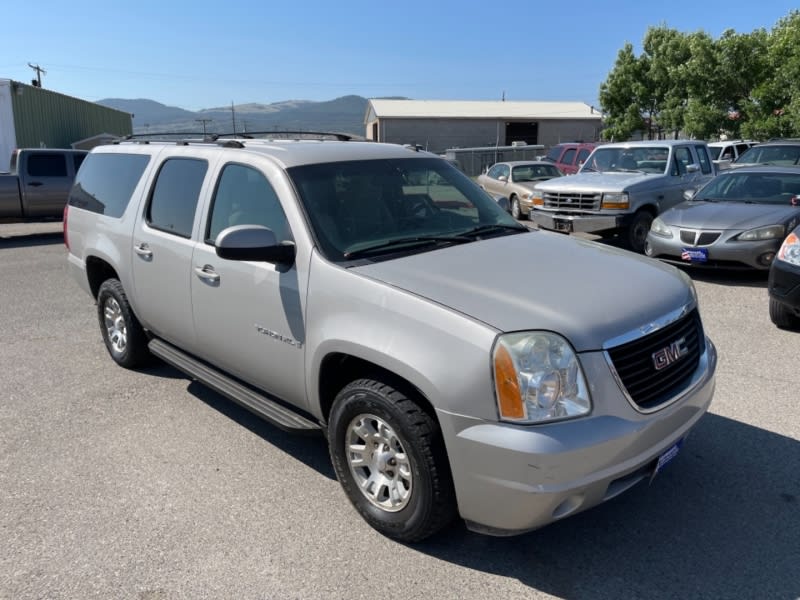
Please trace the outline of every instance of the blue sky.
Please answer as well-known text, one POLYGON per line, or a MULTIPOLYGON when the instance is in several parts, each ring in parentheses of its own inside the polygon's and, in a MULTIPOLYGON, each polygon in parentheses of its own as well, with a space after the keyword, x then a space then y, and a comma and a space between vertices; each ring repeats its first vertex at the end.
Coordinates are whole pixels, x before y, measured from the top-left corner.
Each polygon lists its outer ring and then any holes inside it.
POLYGON ((647 27, 664 25, 686 33, 702 30, 716 38, 728 28, 742 33, 771 28, 797 6, 797 0, 742 0, 602 1, 568 0, 444 1, 331 0, 191 2, 176 0, 122 2, 118 0, 39 0, 34 4, 10 1, 4 8, 0 77, 29 82, 35 75, 28 62, 44 67, 43 87, 93 101, 105 98, 145 98, 191 110, 252 102, 269 103, 292 99, 327 100, 354 93, 365 97, 402 96, 418 99, 500 100, 558 100, 597 103, 598 88, 613 67, 618 51, 629 41, 639 54, 647 27))

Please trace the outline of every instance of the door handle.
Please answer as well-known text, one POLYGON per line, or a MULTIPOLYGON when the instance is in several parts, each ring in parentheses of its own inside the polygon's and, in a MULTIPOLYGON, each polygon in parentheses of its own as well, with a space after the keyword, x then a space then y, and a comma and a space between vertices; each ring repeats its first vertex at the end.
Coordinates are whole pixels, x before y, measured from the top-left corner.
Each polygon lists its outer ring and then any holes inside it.
POLYGON ((220 279, 220 275, 216 273, 212 265, 207 264, 201 267, 198 266, 194 268, 194 270, 197 276, 212 283, 217 283, 220 279))
POLYGON ((134 249, 135 253, 142 257, 146 259, 151 259, 154 253, 150 249, 148 244, 144 242, 134 244, 134 249))
POLYGON ((41 182, 36 181, 34 182, 29 182, 27 185, 31 187, 38 187, 43 185, 43 183, 41 182))

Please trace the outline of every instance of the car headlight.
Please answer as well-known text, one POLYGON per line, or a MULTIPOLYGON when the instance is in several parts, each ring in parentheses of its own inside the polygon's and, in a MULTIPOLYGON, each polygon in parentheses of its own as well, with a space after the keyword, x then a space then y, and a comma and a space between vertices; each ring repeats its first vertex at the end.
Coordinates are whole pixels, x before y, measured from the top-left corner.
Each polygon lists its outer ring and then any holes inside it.
POLYGON ((794 265, 800 266, 800 236, 792 232, 784 241, 777 255, 777 259, 787 262, 794 265))
POLYGON ((534 206, 544 206, 543 193, 542 191, 534 189, 530 194, 530 198, 534 206))
POLYGON ((769 226, 752 229, 739 234, 735 239, 742 241, 757 241, 773 239, 782 239, 785 234, 785 229, 783 225, 772 225, 769 226))
POLYGON ((651 224, 650 231, 655 234, 664 237, 668 238, 672 238, 673 236, 672 230, 668 227, 660 217, 656 217, 651 224))
POLYGON ((559 335, 548 332, 521 332, 501 335, 497 339, 493 352, 493 367, 496 398, 501 420, 529 424, 560 420, 588 414, 592 408, 585 379, 575 353, 567 341, 559 335))
POLYGON ((602 196, 602 201, 601 208, 606 209, 616 209, 627 210, 629 207, 629 199, 627 191, 620 193, 604 193, 602 196))

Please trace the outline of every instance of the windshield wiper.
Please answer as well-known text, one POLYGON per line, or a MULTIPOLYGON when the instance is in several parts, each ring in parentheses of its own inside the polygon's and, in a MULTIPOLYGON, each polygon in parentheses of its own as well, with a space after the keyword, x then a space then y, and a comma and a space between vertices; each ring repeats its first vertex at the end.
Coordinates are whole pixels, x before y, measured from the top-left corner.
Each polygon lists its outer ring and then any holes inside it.
POLYGON ((395 248, 399 246, 421 246, 437 244, 455 244, 468 243, 474 241, 473 239, 460 234, 449 236, 415 236, 395 239, 379 243, 343 253, 346 259, 351 259, 360 256, 370 254, 376 251, 395 248))
POLYGON ((482 233, 485 233, 499 231, 505 231, 526 232, 530 231, 527 227, 519 225, 518 226, 501 224, 488 224, 486 225, 482 225, 460 233, 461 236, 476 236, 482 233))

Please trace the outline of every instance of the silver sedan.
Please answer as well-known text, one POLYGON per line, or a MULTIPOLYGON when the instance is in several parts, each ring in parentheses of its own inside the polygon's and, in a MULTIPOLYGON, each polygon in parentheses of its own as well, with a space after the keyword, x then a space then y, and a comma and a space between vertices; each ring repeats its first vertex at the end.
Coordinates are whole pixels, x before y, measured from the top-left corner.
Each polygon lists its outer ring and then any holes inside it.
POLYGON ((671 262, 703 267, 765 270, 769 268, 783 239, 800 221, 800 168, 757 167, 724 171, 699 190, 688 200, 663 213, 653 221, 646 241, 645 252, 648 256, 671 262))

